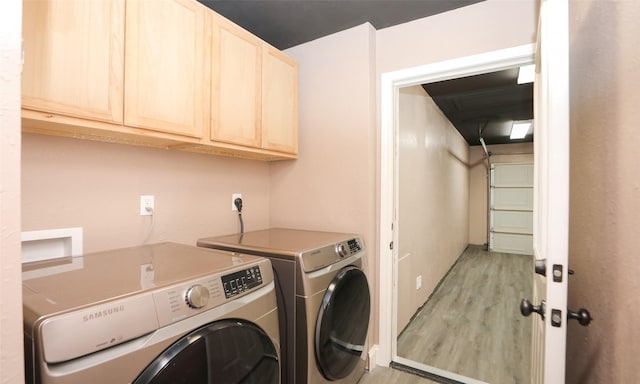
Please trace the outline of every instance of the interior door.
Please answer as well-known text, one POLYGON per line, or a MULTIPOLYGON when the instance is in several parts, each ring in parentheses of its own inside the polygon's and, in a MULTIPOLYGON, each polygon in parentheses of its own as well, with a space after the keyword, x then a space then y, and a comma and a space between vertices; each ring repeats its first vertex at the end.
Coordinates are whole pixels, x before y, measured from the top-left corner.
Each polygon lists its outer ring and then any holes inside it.
POLYGON ((538 305, 545 299, 546 305, 540 307, 540 312, 544 313, 544 319, 540 316, 533 317, 532 383, 564 383, 565 377, 567 290, 569 179, 569 133, 568 0, 543 0, 541 4, 538 45, 536 57, 536 87, 534 93, 535 132, 534 149, 535 154, 534 181, 534 252, 536 260, 544 260, 547 273, 543 276, 534 273, 533 304, 538 305))

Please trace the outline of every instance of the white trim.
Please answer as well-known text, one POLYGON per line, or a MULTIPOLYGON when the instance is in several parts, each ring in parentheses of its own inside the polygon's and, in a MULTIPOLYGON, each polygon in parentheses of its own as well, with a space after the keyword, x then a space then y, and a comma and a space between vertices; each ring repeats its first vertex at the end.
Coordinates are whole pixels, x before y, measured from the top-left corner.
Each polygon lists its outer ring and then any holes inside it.
POLYGON ((378 344, 374 344, 370 349, 368 353, 367 368, 368 372, 374 369, 377 365, 377 355, 379 348, 378 344))
POLYGON ((381 90, 380 165, 380 237, 379 311, 379 341, 377 357, 377 365, 386 366, 396 358, 397 311, 395 298, 397 294, 397 231, 390 230, 395 220, 394 214, 397 203, 397 182, 393 176, 397 174, 396 147, 398 98, 399 88, 403 87, 484 73, 517 67, 534 61, 535 43, 516 47, 399 70, 381 74, 381 90), (393 241, 396 245, 394 251, 389 251, 389 244, 393 241))
POLYGON ((454 380, 461 383, 470 384, 489 384, 483 381, 447 371, 420 363, 409 360, 405 358, 397 357, 395 361, 401 364, 422 370, 422 371, 431 373, 454 380))
MULTIPOLYGON (((540 149, 540 156, 536 155, 540 163, 540 172, 536 192, 540 194, 541 208, 539 212, 537 229, 541 232, 538 244, 541 248, 541 252, 547 260, 547 265, 561 265, 566 272, 568 267, 569 231, 569 156, 570 152, 569 49, 569 1, 544 0, 542 4, 541 17, 540 51, 541 61, 540 75, 541 81, 540 106, 542 118, 540 149)), ((562 314, 560 327, 552 325, 552 321, 545 321, 544 342, 544 383, 562 382, 565 378, 566 343, 567 321, 562 314)), ((553 309, 567 311, 567 300, 568 286, 566 277, 559 282, 554 282, 552 273, 548 273, 546 278, 546 315, 549 320, 553 309)))

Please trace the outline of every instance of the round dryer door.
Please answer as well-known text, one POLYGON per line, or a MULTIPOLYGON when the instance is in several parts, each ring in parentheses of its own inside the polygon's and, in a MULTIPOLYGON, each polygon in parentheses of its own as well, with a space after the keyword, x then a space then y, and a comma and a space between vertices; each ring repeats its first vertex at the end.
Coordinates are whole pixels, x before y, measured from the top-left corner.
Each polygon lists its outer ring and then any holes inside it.
POLYGON ((223 320, 206 325, 179 339, 154 360, 132 384, 213 384, 262 383, 277 384, 279 380, 279 362, 275 346, 264 331, 252 323, 241 320, 223 320))
POLYGON ((315 347, 316 359, 321 372, 328 380, 337 380, 345 377, 350 374, 357 364, 364 349, 364 344, 367 335, 370 312, 370 295, 366 275, 358 268, 351 265, 342 269, 334 278, 325 293, 318 315, 315 332, 315 347))

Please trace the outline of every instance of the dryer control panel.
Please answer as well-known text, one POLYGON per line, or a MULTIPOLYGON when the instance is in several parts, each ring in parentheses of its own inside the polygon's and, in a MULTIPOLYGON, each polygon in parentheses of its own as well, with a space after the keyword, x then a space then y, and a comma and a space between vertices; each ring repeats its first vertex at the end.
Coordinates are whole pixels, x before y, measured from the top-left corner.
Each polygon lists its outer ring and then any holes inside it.
POLYGON ((363 249, 362 248, 358 239, 352 239, 347 241, 347 244, 349 248, 350 254, 354 254, 361 251, 363 249))
POLYGON ((338 242, 301 253, 300 260, 302 271, 306 273, 313 272, 354 256, 363 254, 365 247, 361 237, 353 237, 338 242))

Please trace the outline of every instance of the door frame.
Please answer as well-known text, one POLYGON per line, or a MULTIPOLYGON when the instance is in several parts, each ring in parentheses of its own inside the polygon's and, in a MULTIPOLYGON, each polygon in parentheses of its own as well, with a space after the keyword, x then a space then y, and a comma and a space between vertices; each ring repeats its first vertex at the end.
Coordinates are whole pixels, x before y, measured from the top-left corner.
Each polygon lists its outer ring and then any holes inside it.
POLYGON ((373 348, 371 365, 387 366, 398 359, 397 352, 397 295, 398 241, 396 215, 398 204, 398 176, 397 146, 399 111, 399 88, 460 77, 474 75, 517 67, 534 62, 536 47, 535 43, 515 47, 394 71, 381 74, 380 90, 381 94, 380 156, 379 185, 380 194, 379 211, 380 218, 379 237, 379 322, 378 345, 373 348))
POLYGON ((534 318, 532 382, 563 383, 565 379, 567 312, 568 274, 561 271, 568 271, 569 225, 569 156, 570 152, 569 61, 569 0, 542 0, 540 7, 536 69, 536 85, 534 89, 534 113, 536 117, 534 151, 536 155, 534 159, 534 252, 536 260, 546 259, 547 271, 560 269, 560 278, 556 279, 555 273, 546 273, 546 277, 534 274, 534 302, 538 303, 543 297, 546 301, 546 322, 538 317, 534 318), (543 329, 541 334, 536 331, 543 329))

